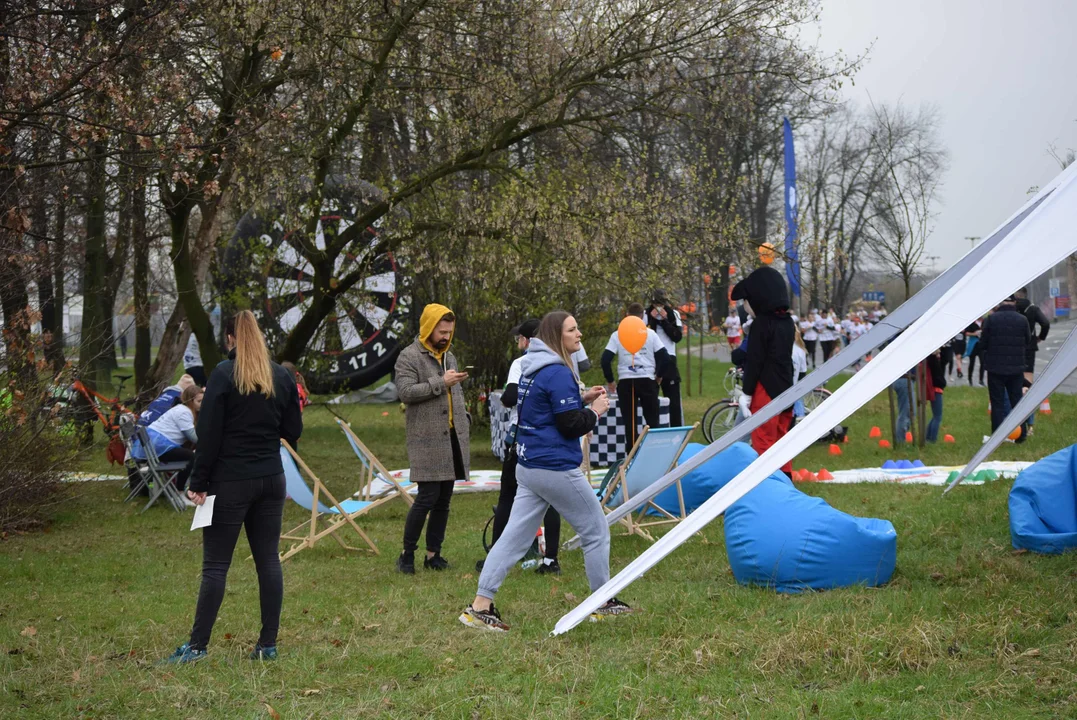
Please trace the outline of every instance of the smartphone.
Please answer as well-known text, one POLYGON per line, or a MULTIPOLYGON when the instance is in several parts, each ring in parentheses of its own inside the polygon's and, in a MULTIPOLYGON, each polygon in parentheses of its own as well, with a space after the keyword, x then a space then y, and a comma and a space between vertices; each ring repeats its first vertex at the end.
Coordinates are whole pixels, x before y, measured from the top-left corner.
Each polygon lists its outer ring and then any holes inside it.
POLYGON ((463 370, 466 372, 474 369, 474 366, 472 365, 467 365, 463 367, 463 370))

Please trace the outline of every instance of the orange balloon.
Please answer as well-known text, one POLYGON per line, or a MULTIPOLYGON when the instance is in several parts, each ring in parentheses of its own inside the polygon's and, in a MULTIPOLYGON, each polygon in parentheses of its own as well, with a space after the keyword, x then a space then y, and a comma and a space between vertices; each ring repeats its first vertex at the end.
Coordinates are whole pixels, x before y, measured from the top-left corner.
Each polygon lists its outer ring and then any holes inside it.
POLYGON ((776 256, 774 248, 772 244, 768 242, 760 245, 758 249, 760 261, 765 265, 769 265, 773 263, 776 256))
POLYGON ((1016 441, 1016 440, 1020 439, 1021 435, 1022 428, 1019 426, 1008 435, 1008 439, 1016 441))
POLYGON ((618 338, 623 348, 631 354, 635 354, 643 348, 647 339, 647 327, 643 320, 636 316, 628 316, 621 321, 618 328, 618 338))

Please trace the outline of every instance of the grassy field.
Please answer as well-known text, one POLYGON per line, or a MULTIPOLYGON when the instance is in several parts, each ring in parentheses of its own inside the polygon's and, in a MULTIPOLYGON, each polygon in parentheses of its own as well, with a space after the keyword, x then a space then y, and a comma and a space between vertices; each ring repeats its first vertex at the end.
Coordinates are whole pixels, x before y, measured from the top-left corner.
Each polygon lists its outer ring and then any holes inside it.
MULTIPOLYGON (((891 519, 899 534, 898 572, 887 587, 786 596, 735 584, 725 553, 720 519, 629 588, 622 597, 642 612, 549 639, 546 632, 588 591, 579 552, 562 553, 563 577, 554 580, 515 570, 497 599, 514 631, 503 637, 466 631, 455 617, 474 593, 481 532, 495 497, 465 494, 454 499, 445 553, 453 569, 407 578, 392 572, 404 515, 404 503, 387 504, 363 524, 382 550, 381 556, 344 553, 331 541, 286 563, 280 662, 263 665, 245 659, 258 630, 257 582, 241 542, 208 660, 193 667, 162 669, 153 664, 186 638, 193 611, 200 565, 200 536, 187 530, 191 519, 158 507, 140 516, 114 481, 72 485, 49 531, 4 539, 0 552, 0 717, 308 718, 715 717, 956 718, 960 717, 1059 718, 1077 717, 1077 555, 1042 557, 1012 552, 1005 502, 1010 483, 1002 481, 940 497, 938 487, 806 484, 801 488, 852 514, 891 519)), ((820 445, 803 454, 795 464, 813 469, 877 466, 888 457, 922 457, 926 463, 959 463, 970 456, 988 429, 985 389, 965 387, 948 392, 945 427, 959 442, 894 456, 867 439, 871 425, 887 426, 885 395, 851 418, 852 438, 839 458, 820 445)), ((307 410, 302 454, 336 493, 354 491, 355 462, 329 412, 318 406, 307 410)), ((352 406, 341 411, 391 468, 405 466, 402 416, 396 407, 352 406)), ((1074 398, 1056 396, 1053 415, 1039 418, 1035 438, 1021 446, 1007 444, 995 456, 1000 459, 1036 459, 1073 441, 1074 398)), ((708 397, 685 399, 690 422, 720 395, 722 365, 706 366, 708 397)), ((611 562, 616 572, 646 547, 641 539, 614 536, 611 562)), ((475 467, 494 467, 486 437, 477 429, 471 447, 475 467)), ((90 451, 83 467, 102 469, 100 448, 90 451)), ((302 510, 289 506, 285 526, 301 523, 302 510)))

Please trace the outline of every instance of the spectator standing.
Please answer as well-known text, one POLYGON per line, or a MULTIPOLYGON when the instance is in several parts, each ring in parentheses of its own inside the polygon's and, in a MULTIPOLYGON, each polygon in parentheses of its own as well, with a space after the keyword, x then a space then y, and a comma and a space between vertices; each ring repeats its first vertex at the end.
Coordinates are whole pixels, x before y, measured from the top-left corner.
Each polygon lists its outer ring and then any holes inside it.
MULTIPOLYGON (((998 428, 1011 410, 1020 401, 1023 391, 1024 372, 1027 360, 1026 352, 1032 338, 1028 319, 1016 310, 1016 297, 1011 295, 984 321, 978 345, 981 351, 983 367, 987 370, 987 381, 991 407, 991 424, 992 432, 998 428)), ((1026 428, 1022 423, 1022 438, 1026 428)))
POLYGON ((183 362, 186 374, 190 375, 198 386, 203 387, 207 386, 207 378, 204 369, 197 338, 193 332, 189 336, 188 342, 183 357, 183 362))
POLYGON ((925 437, 926 441, 930 443, 937 443, 943 415, 943 407, 944 391, 947 383, 942 348, 929 355, 926 361, 927 371, 926 378, 929 382, 926 397, 931 409, 932 417, 927 427, 925 437))
MULTIPOLYGON (((657 377, 661 376, 668 359, 668 354, 654 330, 648 328, 646 341, 640 351, 635 354, 629 353, 621 344, 616 329, 611 335, 600 361, 609 392, 616 391, 620 418, 625 430, 626 453, 634 446, 638 434, 637 407, 641 408, 645 423, 650 427, 659 428, 660 418, 657 377), (615 358, 617 362, 617 380, 615 385, 612 365, 615 358)), ((634 316, 644 319, 645 309, 641 303, 632 303, 627 307, 626 316, 634 316)))
MULTIPOLYGON (((501 405, 511 409, 509 434, 505 438, 505 454, 500 481, 498 502, 495 508, 492 532, 492 542, 495 546, 508 522, 518 489, 517 476, 518 459, 515 442, 518 424, 519 385, 531 340, 537 333, 540 321, 536 319, 527 319, 511 331, 517 343, 517 348, 525 353, 512 362, 505 387, 500 398, 501 405)), ((544 535, 546 539, 546 549, 543 561, 535 571, 540 574, 561 575, 561 569, 557 559, 560 540, 560 514, 551 506, 546 512, 544 520, 544 535)), ((485 562, 481 560, 476 565, 476 570, 481 573, 485 562)), ((577 353, 573 353, 570 360, 578 367, 577 353)), ((575 377, 579 376, 578 370, 574 370, 575 377)))
POLYGON ((735 305, 729 308, 728 314, 723 324, 723 329, 731 350, 735 349, 741 344, 742 331, 741 322, 735 305))
POLYGON ((654 293, 651 305, 646 310, 646 320, 649 328, 654 331, 668 356, 668 361, 658 376, 661 394, 669 400, 670 427, 678 427, 683 425, 681 394, 681 379, 678 368, 676 344, 683 339, 683 323, 677 310, 670 305, 664 290, 658 289, 654 293))
MULTIPOLYGON (((1024 373, 1024 388, 1030 387, 1034 378, 1036 357, 1039 342, 1046 340, 1050 327, 1050 322, 1040 308, 1029 300, 1027 287, 1023 287, 1015 293, 1017 311, 1026 317, 1030 327, 1031 339, 1026 351, 1026 359, 1024 373)), ((1034 410, 1028 420, 1028 430, 1031 434, 1036 414, 1034 410)))
POLYGON ((984 367, 981 354, 982 349, 979 344, 984 319, 982 318, 973 321, 964 331, 966 342, 965 356, 969 361, 967 373, 969 386, 973 386, 977 358, 981 358, 979 377, 979 384, 984 387, 984 367))
POLYGON ((119 347, 121 354, 121 359, 126 359, 127 350, 128 348, 127 332, 125 329, 119 336, 118 341, 119 347))
POLYGON ((244 310, 228 321, 225 330, 229 356, 214 371, 203 400, 196 428, 199 444, 187 496, 197 505, 202 505, 209 494, 215 496, 211 525, 203 528, 203 556, 201 585, 190 639, 166 659, 168 663, 184 664, 203 660, 225 591, 226 578, 240 530, 245 527, 258 578, 262 628, 250 659, 276 660, 276 646, 283 596, 283 581, 278 553, 286 485, 280 453, 280 441, 295 442, 303 432, 295 381, 287 371, 270 360, 265 341, 252 312, 244 310))
POLYGON ((410 468, 410 480, 418 484, 418 492, 406 518, 403 537, 403 550, 397 561, 397 569, 404 574, 415 574, 414 554, 428 516, 424 569, 445 570, 450 565, 440 554, 446 531, 450 504, 456 480, 466 480, 469 476, 469 439, 470 421, 466 413, 462 384, 468 373, 458 371, 457 360, 450 350, 457 318, 448 307, 429 303, 421 313, 419 337, 401 352, 396 364, 396 380, 399 397, 406 407, 406 439, 410 468))

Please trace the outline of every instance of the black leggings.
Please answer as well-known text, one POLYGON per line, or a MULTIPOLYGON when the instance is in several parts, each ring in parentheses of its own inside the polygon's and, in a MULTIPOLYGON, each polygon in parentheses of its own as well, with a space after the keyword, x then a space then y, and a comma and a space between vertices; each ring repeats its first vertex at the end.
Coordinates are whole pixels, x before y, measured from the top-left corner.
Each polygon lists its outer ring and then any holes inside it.
POLYGON ((633 402, 642 409, 645 423, 652 428, 659 428, 660 405, 656 380, 645 378, 620 379, 616 387, 617 393, 618 413, 625 432, 625 453, 630 452, 636 441, 639 429, 637 416, 633 402))
MULTIPOLYGON (((495 545, 507 525, 518 487, 516 478, 517 456, 514 446, 508 448, 506 458, 503 465, 498 503, 495 509, 493 528, 493 541, 495 545)), ((560 537, 561 516, 551 505, 545 514, 544 523, 544 535, 546 543, 545 558, 557 559, 560 537)))
MULTIPOLYGON (((446 532, 450 504, 456 480, 417 482, 418 488, 415 500, 406 517, 404 528, 403 543, 403 552, 411 554, 415 552, 424 526, 429 515, 426 537, 427 552, 440 553, 446 532)), ((456 479, 467 480, 467 475, 460 445, 454 430, 449 432, 456 479)))
POLYGON ((825 362, 830 359, 833 353, 835 345, 835 340, 822 340, 820 342, 822 350, 823 360, 825 362))
POLYGON ((817 340, 810 340, 804 339, 804 343, 808 359, 811 363, 812 367, 816 366, 815 352, 817 340))
POLYGON ((245 527, 258 578, 262 626, 258 642, 264 647, 275 646, 277 637, 283 597, 283 583, 279 554, 279 547, 286 482, 283 474, 239 480, 211 482, 208 494, 216 496, 211 525, 203 529, 203 559, 201 584, 190 641, 191 648, 206 649, 224 596, 227 575, 241 527, 245 527))
POLYGON ((973 376, 977 358, 980 357, 980 366, 978 378, 981 385, 984 385, 984 380, 985 368, 983 363, 983 359, 979 344, 975 346, 969 356, 969 364, 967 374, 969 385, 973 386, 973 376))
POLYGON ((174 447, 159 456, 159 460, 163 463, 172 463, 185 462, 187 465, 185 469, 177 475, 174 480, 174 484, 176 488, 182 491, 186 486, 187 480, 191 471, 195 455, 195 451, 182 447, 174 447))

